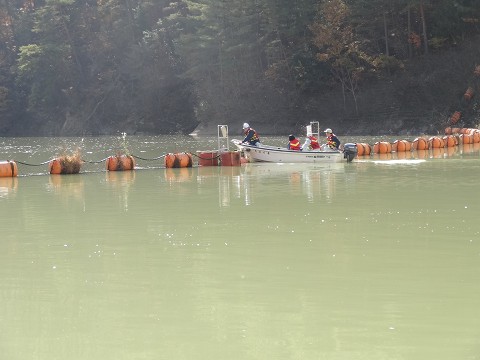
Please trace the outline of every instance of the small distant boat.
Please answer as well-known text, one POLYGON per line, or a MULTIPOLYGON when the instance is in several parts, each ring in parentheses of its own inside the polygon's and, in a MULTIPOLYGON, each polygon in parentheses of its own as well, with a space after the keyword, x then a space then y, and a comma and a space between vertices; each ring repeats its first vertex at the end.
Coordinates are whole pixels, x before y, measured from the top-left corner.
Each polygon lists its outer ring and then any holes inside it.
POLYGON ((234 139, 232 141, 242 153, 242 154, 248 161, 253 162, 287 163, 338 163, 346 160, 348 162, 352 161, 358 152, 355 144, 345 144, 344 149, 342 150, 330 150, 300 151, 290 150, 286 148, 264 145, 263 144, 258 146, 255 145, 243 144, 240 140, 234 139))

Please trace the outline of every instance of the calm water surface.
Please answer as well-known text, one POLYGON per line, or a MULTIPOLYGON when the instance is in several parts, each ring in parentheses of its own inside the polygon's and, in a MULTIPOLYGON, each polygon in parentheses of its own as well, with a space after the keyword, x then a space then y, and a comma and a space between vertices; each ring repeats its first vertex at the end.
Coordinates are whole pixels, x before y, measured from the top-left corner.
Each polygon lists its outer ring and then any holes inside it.
MULTIPOLYGON (((480 207, 479 198, 480 156, 477 149, 458 148, 452 153, 428 153, 416 158, 386 160, 372 157, 334 166, 248 164, 238 168, 163 169, 163 160, 138 160, 136 172, 105 173, 103 159, 123 147, 122 141, 113 137, 97 138, 42 139, 36 138, 0 139, 0 160, 14 159, 31 165, 19 165, 19 178, 0 178, 0 223, 3 229, 0 242, 0 359, 13 360, 226 359, 329 359, 480 360, 480 207), (80 148, 87 162, 79 175, 47 175, 47 165, 37 165, 65 151, 80 148)), ((217 138, 163 137, 127 137, 129 150, 143 159, 152 159, 168 152, 205 150, 217 148, 217 138)), ((375 142, 369 138, 350 141, 375 142)))

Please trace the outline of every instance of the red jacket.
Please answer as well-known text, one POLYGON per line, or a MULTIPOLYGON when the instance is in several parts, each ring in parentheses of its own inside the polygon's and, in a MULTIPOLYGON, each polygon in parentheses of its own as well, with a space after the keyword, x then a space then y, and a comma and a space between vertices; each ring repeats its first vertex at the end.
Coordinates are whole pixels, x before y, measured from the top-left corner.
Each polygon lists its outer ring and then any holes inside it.
POLYGON ((318 140, 317 138, 313 136, 309 136, 308 138, 309 138, 311 142, 310 141, 310 146, 312 150, 319 149, 320 149, 320 144, 319 146, 318 140))
POLYGON ((301 150, 301 146, 299 141, 298 139, 294 139, 289 142, 289 149, 292 150, 301 150))

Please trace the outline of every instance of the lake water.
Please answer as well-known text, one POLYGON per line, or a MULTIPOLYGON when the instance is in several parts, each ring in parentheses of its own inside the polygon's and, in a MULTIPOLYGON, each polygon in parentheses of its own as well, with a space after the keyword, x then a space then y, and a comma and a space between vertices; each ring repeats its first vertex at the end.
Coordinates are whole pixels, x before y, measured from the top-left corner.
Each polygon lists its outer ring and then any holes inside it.
MULTIPOLYGON (((330 166, 299 164, 248 164, 238 167, 163 169, 163 160, 150 160, 169 152, 217 149, 217 138, 127 136, 127 145, 131 153, 147 160, 137 160, 138 171, 106 172, 104 162, 97 162, 123 148, 123 141, 115 137, 50 139, 40 138, 0 139, 0 160, 12 159, 30 164, 19 166, 19 178, 0 178, 0 280, 0 360, 80 360, 163 359, 167 360, 336 359, 480 360, 480 152, 474 147, 389 159, 370 157, 330 166), (44 162, 63 152, 79 148, 87 161, 79 175, 49 175, 44 162)), ((265 138, 264 143, 281 143, 283 139, 265 138)), ((377 138, 347 140, 373 143, 377 138)))

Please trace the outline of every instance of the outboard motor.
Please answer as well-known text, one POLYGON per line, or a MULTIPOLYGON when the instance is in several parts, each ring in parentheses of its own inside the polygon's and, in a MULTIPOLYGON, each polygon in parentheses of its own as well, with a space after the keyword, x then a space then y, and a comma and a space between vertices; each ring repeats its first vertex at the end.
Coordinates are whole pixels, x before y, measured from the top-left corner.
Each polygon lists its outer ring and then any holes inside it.
POLYGON ((343 149, 344 154, 344 158, 348 159, 347 160, 347 162, 351 162, 357 155, 358 149, 357 151, 357 147, 355 143, 347 143, 345 144, 344 145, 344 151, 343 149))

